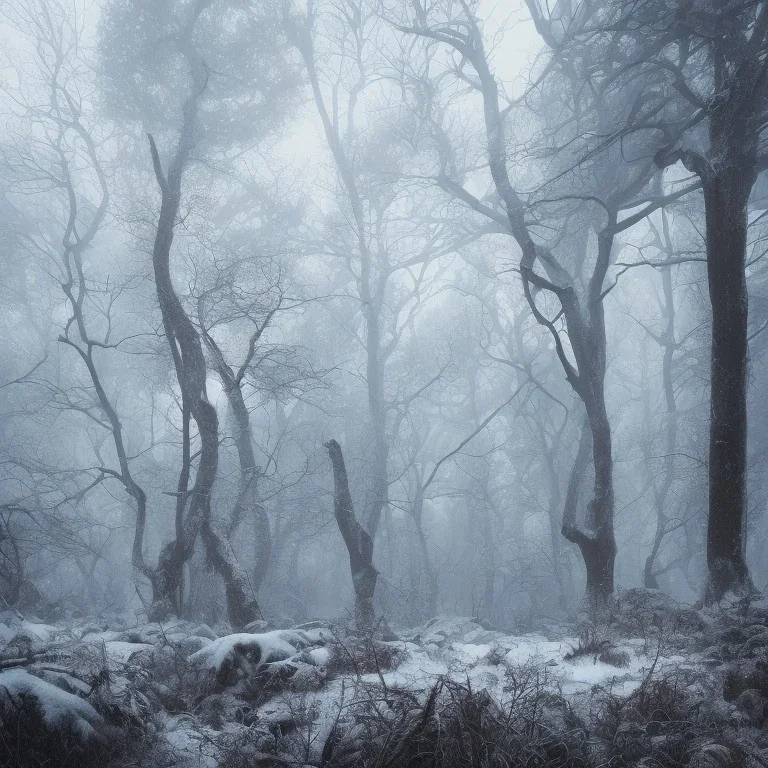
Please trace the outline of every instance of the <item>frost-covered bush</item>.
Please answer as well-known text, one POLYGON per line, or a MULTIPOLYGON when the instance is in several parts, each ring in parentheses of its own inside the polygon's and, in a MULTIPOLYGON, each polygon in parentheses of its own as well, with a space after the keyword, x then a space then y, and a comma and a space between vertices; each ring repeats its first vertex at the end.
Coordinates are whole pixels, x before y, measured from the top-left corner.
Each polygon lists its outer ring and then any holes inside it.
POLYGON ((270 766, 286 766, 286 758, 279 758, 275 755, 276 741, 274 735, 269 731, 256 726, 239 729, 234 733, 223 733, 219 740, 220 755, 219 760, 219 768, 270 768, 270 766))
POLYGON ((614 667, 623 668, 629 666, 631 660, 628 653, 614 647, 613 642, 607 637, 603 626, 589 622, 584 622, 578 626, 578 644, 563 656, 565 660, 570 661, 586 657, 593 657, 595 662, 599 661, 614 667))
POLYGON ((679 604, 670 596, 659 590, 640 588, 618 590, 608 613, 607 619, 612 630, 621 636, 628 637, 656 637, 662 631, 668 640, 675 636, 686 643, 690 641, 691 637, 705 629, 705 624, 700 613, 693 608, 679 604))
POLYGON ((327 645, 329 653, 328 669, 331 676, 343 674, 364 675, 377 673, 396 668, 404 659, 406 655, 401 644, 381 641, 370 637, 350 636, 343 638, 335 635, 327 645))

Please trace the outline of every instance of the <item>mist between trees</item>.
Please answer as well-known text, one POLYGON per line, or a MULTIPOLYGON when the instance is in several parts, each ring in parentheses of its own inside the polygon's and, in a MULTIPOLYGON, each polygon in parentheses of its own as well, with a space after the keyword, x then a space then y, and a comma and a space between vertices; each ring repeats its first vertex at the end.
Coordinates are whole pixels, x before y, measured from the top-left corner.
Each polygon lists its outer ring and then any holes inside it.
POLYGON ((766 509, 768 286, 766 279, 766 122, 768 114, 768 7, 763 3, 598 0, 497 4, 468 0, 308 0, 304 3, 221 0, 13 0, 2 5, 1 238, 0 595, 6 606, 50 620, 131 610, 158 622, 173 616, 239 628, 261 618, 283 624, 344 615, 360 628, 414 626, 442 612, 474 616, 501 627, 525 629, 543 616, 573 616, 585 597, 593 607, 606 604, 617 587, 648 586, 688 602, 749 594, 768 580, 766 509))

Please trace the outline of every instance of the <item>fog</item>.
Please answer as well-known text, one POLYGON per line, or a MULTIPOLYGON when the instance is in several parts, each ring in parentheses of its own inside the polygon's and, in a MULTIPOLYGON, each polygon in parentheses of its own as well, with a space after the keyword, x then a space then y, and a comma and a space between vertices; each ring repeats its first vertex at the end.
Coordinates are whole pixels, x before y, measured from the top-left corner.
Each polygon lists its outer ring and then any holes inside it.
MULTIPOLYGON (((116 675, 108 643, 144 644, 156 655, 140 663, 174 692, 175 704, 140 687, 131 710, 142 726, 110 721, 126 738, 117 757, 81 744, 83 764, 186 765, 185 746, 170 739, 167 718, 189 711, 212 745, 208 765, 529 765, 497 734, 483 737, 519 758, 460 754, 423 730, 438 709, 449 720, 470 686, 466 648, 532 636, 597 654, 657 630, 670 645, 637 657, 637 683, 644 692, 665 658, 695 659, 717 628, 768 624, 768 615, 744 619, 768 582, 766 453, 767 227, 768 8, 765 2, 384 0, 9 0, 0 5, 0 260, 0 643, 0 687, 46 700, 35 685, 58 685, 36 667, 66 628, 68 675, 90 680, 69 654, 100 643, 98 669, 116 675), (232 748, 204 708, 231 686, 222 659, 253 685, 232 695, 266 720, 265 663, 320 665, 324 700, 341 711, 349 680, 394 686, 381 672, 405 646, 440 665, 440 690, 398 680, 422 708, 420 733, 385 718, 365 738, 377 751, 348 747, 369 726, 314 719, 300 750, 283 731, 269 747, 252 737, 232 748), (173 677, 156 656, 174 632, 187 638, 179 657, 218 673, 215 686, 173 677), (358 660, 343 674, 306 654, 331 648, 358 660), (659 630, 674 610, 686 612, 689 629, 659 630), (641 630, 615 618, 647 612, 641 630)), ((536 745, 545 765, 745 765, 768 746, 754 737, 748 745, 716 741, 736 762, 704 763, 690 750, 676 762, 652 752, 583 754, 570 742, 562 761, 536 745)), ((31 738, 8 746, 3 765, 42 765, 31 738)), ((739 652, 719 652, 718 659, 762 658, 746 629, 739 652)), ((64 689, 109 721, 92 690, 64 689)), ((563 654, 536 646, 540 664, 561 665, 563 654)), ((5 702, 2 728, 37 732, 13 719, 5 702)), ((58 735, 43 754, 64 766, 58 735)), ((742 687, 768 697, 768 686, 753 680, 742 687)))

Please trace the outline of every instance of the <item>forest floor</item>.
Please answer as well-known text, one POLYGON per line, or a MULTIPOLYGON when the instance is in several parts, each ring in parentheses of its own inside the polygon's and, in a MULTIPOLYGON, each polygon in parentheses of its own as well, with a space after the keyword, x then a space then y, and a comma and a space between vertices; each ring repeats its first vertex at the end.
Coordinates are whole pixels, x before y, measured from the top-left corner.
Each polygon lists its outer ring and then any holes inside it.
POLYGON ((400 630, 396 641, 356 636, 323 621, 288 629, 272 629, 260 621, 235 634, 186 621, 144 625, 125 615, 45 624, 8 612, 0 614, 0 766, 144 766, 153 768, 311 766, 516 766, 677 768, 728 768, 768 766, 768 598, 732 599, 705 611, 678 606, 658 591, 626 590, 599 620, 543 624, 539 632, 513 636, 468 618, 441 616, 416 629, 400 630))

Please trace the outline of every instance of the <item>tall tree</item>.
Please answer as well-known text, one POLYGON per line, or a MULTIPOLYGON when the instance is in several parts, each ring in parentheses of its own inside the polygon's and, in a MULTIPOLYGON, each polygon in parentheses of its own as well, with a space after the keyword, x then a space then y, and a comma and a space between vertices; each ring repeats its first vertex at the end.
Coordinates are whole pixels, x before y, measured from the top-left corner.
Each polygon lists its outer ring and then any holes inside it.
MULTIPOLYGON (((598 83, 603 92, 625 90, 631 82, 643 81, 650 117, 641 130, 655 132, 655 160, 659 166, 696 175, 703 189, 707 267, 712 316, 709 470, 709 508, 707 542, 708 599, 719 600, 727 591, 748 592, 753 588, 744 557, 744 531, 747 467, 748 298, 745 272, 750 196, 757 177, 767 162, 763 146, 768 104, 768 4, 764 2, 670 2, 666 0, 638 3, 616 0, 593 7, 591 3, 574 10, 566 45, 583 51, 598 48, 607 53, 590 72, 578 66, 581 82, 598 83), (630 51, 627 59, 617 55, 616 51, 630 51)), ((623 142, 638 129, 627 123, 605 140, 623 142)), ((555 20, 562 11, 546 12, 541 3, 531 3, 537 18, 555 20)))
MULTIPOLYGON (((488 169, 496 195, 485 198, 474 195, 462 178, 452 178, 450 138, 440 129, 433 131, 439 162, 436 182, 449 193, 489 219, 514 240, 521 252, 519 268, 526 298, 535 319, 550 331, 565 376, 585 406, 592 442, 593 494, 580 521, 575 514, 563 515, 562 535, 579 546, 586 566, 588 597, 601 603, 613 592, 616 549, 614 530, 614 491, 612 437, 605 396, 607 354, 603 299, 605 277, 612 262, 617 237, 663 204, 652 192, 653 163, 643 156, 645 137, 638 139, 632 163, 621 163, 618 151, 612 155, 599 152, 594 138, 614 129, 617 121, 642 122, 645 118, 643 90, 639 83, 619 101, 576 87, 569 58, 554 50, 548 79, 540 100, 546 138, 541 151, 558 159, 551 179, 542 183, 533 195, 521 195, 512 180, 506 124, 515 102, 502 106, 503 93, 490 65, 474 3, 461 3, 461 9, 449 2, 430 6, 414 3, 410 23, 399 24, 400 30, 447 46, 461 57, 451 71, 482 97, 488 169), (548 243, 532 222, 547 216, 559 235, 548 243), (574 183, 563 183, 575 167, 580 171, 574 183), (555 303, 551 310, 539 294, 555 303)), ((538 24, 543 39, 554 47, 555 25, 538 24)))
POLYGON ((381 22, 376 1, 356 0, 323 7, 309 0, 304 14, 286 12, 285 20, 289 35, 305 66, 313 100, 338 181, 334 213, 326 219, 328 226, 315 241, 315 247, 342 264, 356 304, 353 319, 361 315, 362 327, 349 330, 365 354, 365 378, 370 444, 369 502, 359 516, 374 541, 388 506, 393 442, 404 412, 441 377, 442 369, 415 384, 405 376, 395 379, 396 359, 407 338, 412 337, 415 321, 435 287, 439 256, 448 253, 449 225, 429 217, 430 201, 404 188, 403 179, 413 149, 406 135, 410 127, 397 109, 392 117, 368 126, 366 104, 386 103, 386 61, 380 54, 387 28, 381 22), (332 57, 340 62, 339 71, 322 65, 332 57), (328 48, 315 50, 318 39, 328 48))
MULTIPOLYGON (((107 7, 102 28, 102 45, 109 95, 115 111, 129 117, 139 117, 170 134, 167 168, 153 136, 149 136, 152 165, 162 199, 152 245, 152 260, 159 307, 181 394, 183 452, 176 493, 176 537, 162 549, 153 580, 155 613, 178 612, 183 566, 191 557, 197 535, 202 534, 209 561, 225 581, 229 619, 239 627, 259 615, 252 588, 210 506, 219 460, 219 425, 215 407, 209 402, 206 390, 208 370, 201 339, 174 286, 171 270, 171 251, 183 193, 183 184, 195 152, 225 151, 228 147, 273 128, 286 104, 292 69, 282 54, 275 9, 270 6, 252 10, 237 3, 199 0, 190 5, 173 1, 132 3, 116 0, 107 7), (192 480, 193 461, 191 425, 194 420, 200 447, 192 480)), ((140 544, 135 559, 141 560, 140 544)))

